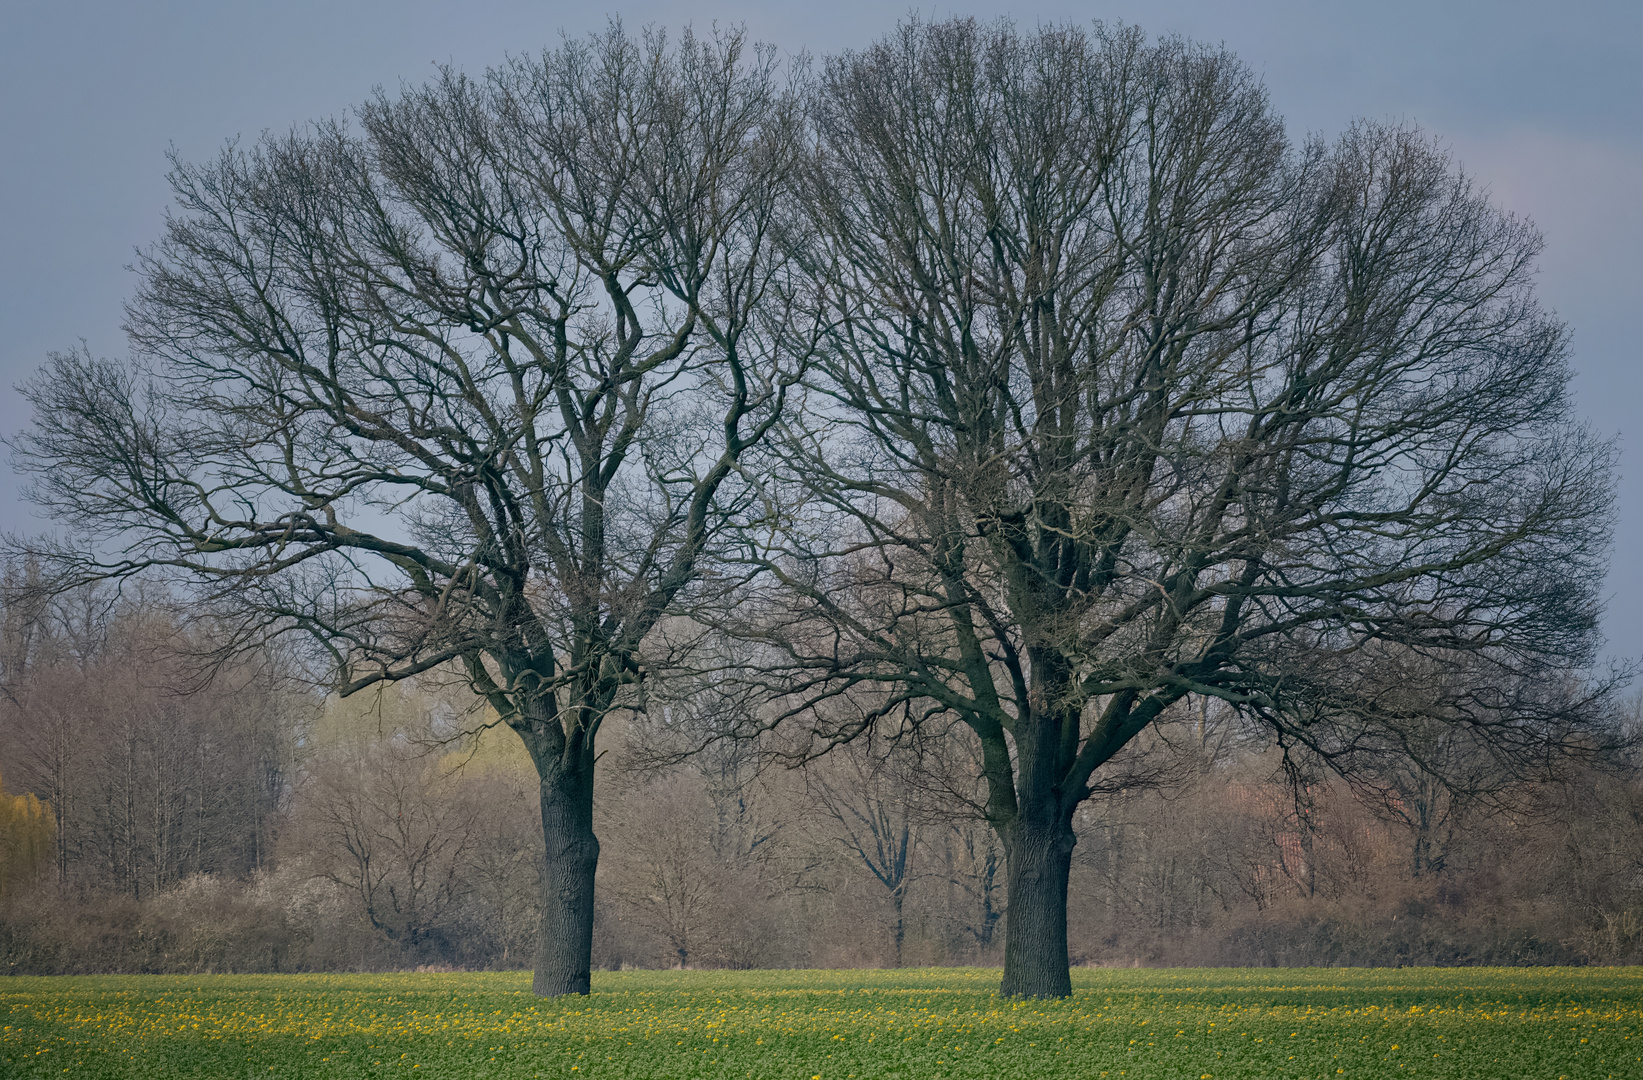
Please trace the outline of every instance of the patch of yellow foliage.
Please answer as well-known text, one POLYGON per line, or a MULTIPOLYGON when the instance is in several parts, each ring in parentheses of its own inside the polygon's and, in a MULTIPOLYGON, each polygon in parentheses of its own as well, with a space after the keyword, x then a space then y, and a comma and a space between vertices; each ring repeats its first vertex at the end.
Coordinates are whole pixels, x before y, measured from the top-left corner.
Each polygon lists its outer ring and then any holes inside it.
POLYGON ((29 881, 50 862, 56 825, 50 806, 31 794, 10 795, 5 792, 3 777, 0 777, 0 897, 6 896, 29 881))

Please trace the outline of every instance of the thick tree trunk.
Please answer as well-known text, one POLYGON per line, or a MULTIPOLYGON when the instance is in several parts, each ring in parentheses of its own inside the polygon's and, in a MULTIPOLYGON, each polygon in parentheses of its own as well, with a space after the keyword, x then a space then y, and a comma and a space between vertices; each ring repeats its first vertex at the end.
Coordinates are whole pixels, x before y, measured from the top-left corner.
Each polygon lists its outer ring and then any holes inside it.
POLYGON ((533 990, 539 997, 589 993, 594 902, 594 882, 599 850, 592 823, 593 776, 591 765, 584 771, 546 770, 541 780, 541 807, 546 854, 542 910, 533 990))
POLYGON ((1057 998, 1071 995, 1066 913, 1071 858, 1076 839, 1069 823, 1036 825, 1018 821, 1005 837, 1007 864, 1007 909, 1005 919, 1005 959, 1001 993, 1006 996, 1057 998))

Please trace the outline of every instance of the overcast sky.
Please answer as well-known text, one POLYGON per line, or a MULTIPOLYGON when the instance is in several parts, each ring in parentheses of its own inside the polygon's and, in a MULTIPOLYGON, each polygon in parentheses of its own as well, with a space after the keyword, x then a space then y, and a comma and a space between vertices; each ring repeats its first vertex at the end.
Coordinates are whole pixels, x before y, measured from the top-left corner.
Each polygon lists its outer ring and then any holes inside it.
MULTIPOLYGON (((861 2, 669 3, 288 0, 278 3, 0 1, 0 387, 0 430, 14 431, 28 419, 11 388, 53 351, 83 340, 99 355, 124 355, 120 306, 132 287, 131 252, 157 238, 168 194, 163 178, 168 144, 194 160, 213 154, 226 140, 343 112, 378 87, 423 80, 443 61, 477 72, 502 58, 600 28, 615 13, 632 25, 739 24, 785 51, 824 53, 864 44, 891 28, 910 8, 861 2)), ((1506 208, 1533 218, 1548 239, 1541 269, 1541 298, 1573 326, 1578 406, 1598 431, 1621 438, 1623 477, 1606 627, 1612 654, 1643 657, 1643 415, 1637 324, 1643 310, 1643 5, 1636 0, 1566 0, 1557 4, 1488 0, 1238 0, 924 5, 926 17, 1006 15, 1023 24, 1108 19, 1225 44, 1260 73, 1292 132, 1336 133, 1355 116, 1414 120, 1440 137, 1506 208)), ((34 528, 9 470, 0 469, 0 528, 34 528)))

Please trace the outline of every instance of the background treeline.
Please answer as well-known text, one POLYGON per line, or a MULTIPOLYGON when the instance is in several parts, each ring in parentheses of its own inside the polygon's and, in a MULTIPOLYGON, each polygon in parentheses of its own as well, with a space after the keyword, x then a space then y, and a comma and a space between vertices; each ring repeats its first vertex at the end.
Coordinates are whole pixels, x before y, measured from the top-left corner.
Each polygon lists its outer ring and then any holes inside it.
MULTIPOLYGON (((522 969, 531 963, 543 865, 534 770, 509 731, 487 729, 464 691, 427 678, 338 701, 314 693, 282 656, 256 655, 202 678, 198 660, 212 633, 161 596, 90 590, 40 601, 12 574, 0 645, 0 969, 10 973, 361 970, 430 966, 522 969)), ((1410 764, 1361 778, 1355 787, 1300 769, 1229 711, 1195 698, 1136 749, 1123 787, 1096 795, 1079 813, 1070 914, 1073 962, 1092 964, 1318 965, 1620 963, 1643 961, 1643 789, 1636 761, 1610 754, 1532 777, 1488 776, 1466 791, 1441 785, 1410 764)), ((691 742, 689 709, 654 708, 623 720, 602 762, 596 965, 756 967, 998 963, 1005 907, 1004 858, 993 831, 963 809, 974 796, 974 763, 950 758, 953 743, 852 745, 797 769, 775 747, 733 742, 682 759, 666 750, 691 742)))

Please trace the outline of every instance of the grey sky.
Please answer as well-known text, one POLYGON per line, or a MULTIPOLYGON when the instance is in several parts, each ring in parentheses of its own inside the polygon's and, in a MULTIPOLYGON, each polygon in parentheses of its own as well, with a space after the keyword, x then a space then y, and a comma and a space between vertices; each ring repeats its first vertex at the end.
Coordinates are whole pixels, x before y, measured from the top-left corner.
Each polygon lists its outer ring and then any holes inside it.
MULTIPOLYGON (((438 61, 478 71, 510 52, 529 51, 602 26, 616 12, 633 25, 739 24, 785 50, 821 53, 867 43, 910 9, 866 3, 528 3, 509 0, 236 3, 4 0, 0 5, 0 385, 12 386, 50 352, 84 339, 96 354, 122 355, 121 302, 131 288, 131 251, 156 239, 166 201, 164 150, 173 143, 190 159, 213 154, 226 140, 342 112, 381 85, 423 80, 438 61)), ((1377 3, 1285 0, 1045 3, 923 5, 924 15, 1008 15, 1019 22, 1124 20, 1148 30, 1224 42, 1260 73, 1293 132, 1336 133, 1354 116, 1415 120, 1444 139, 1505 207, 1533 218, 1547 235, 1540 294, 1574 329, 1579 407, 1600 431, 1622 436, 1623 474, 1607 627, 1612 653, 1643 657, 1643 416, 1643 370, 1633 324, 1643 307, 1643 5, 1634 0, 1568 0, 1559 4, 1485 0, 1381 0, 1377 3)), ((0 528, 34 527, 13 477, 0 470, 0 528)), ((0 395, 0 429, 12 431, 27 420, 15 394, 0 395)))

